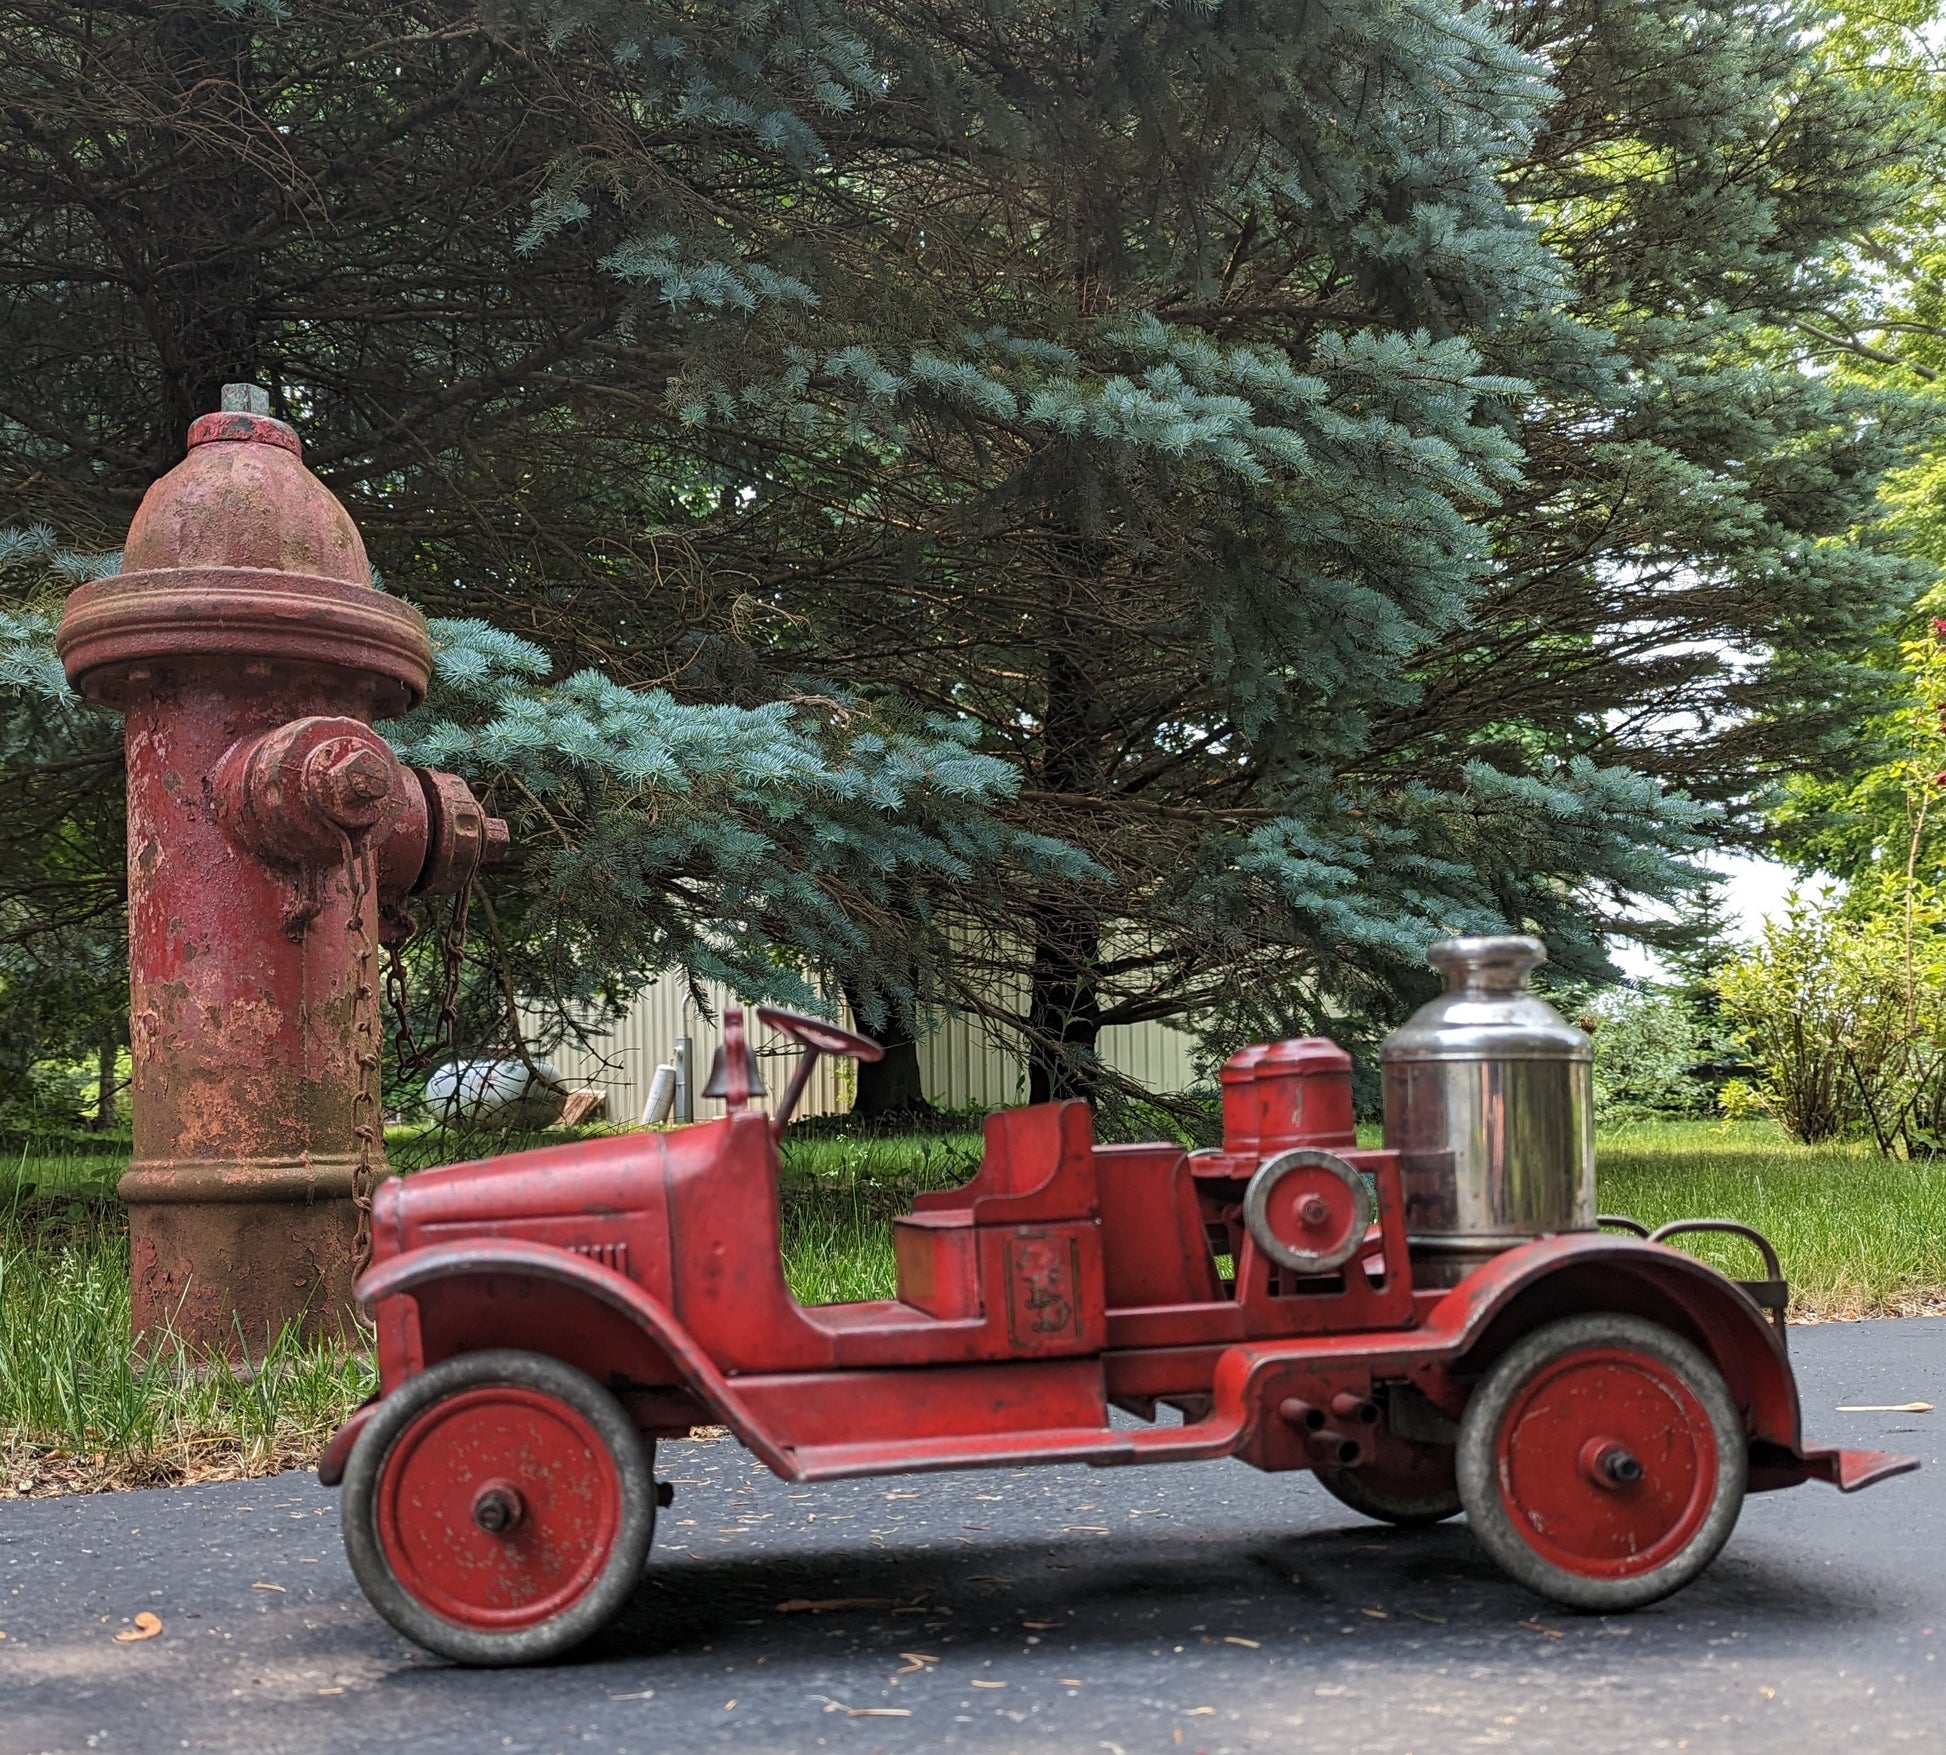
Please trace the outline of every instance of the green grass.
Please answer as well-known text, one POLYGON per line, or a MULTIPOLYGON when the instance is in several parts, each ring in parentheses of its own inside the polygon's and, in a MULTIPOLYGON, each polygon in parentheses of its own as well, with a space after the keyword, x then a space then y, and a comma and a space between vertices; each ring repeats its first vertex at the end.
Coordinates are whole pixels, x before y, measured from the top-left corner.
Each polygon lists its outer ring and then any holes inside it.
POLYGON ((808 1304, 890 1297, 896 1288, 890 1219, 909 1209, 913 1193, 958 1185, 974 1173, 982 1151, 981 1135, 966 1133, 906 1138, 803 1138, 786 1140, 780 1198, 786 1276, 795 1297, 808 1304))
POLYGON ((313 1458, 324 1439, 374 1386, 368 1362, 342 1347, 298 1347, 285 1335, 253 1373, 241 1377, 219 1361, 189 1358, 165 1339, 139 1355, 130 1346, 127 1221, 98 1160, 38 1160, 0 1185, 0 1493, 25 1489, 137 1484, 268 1472, 313 1458))
POLYGON ((71 1194, 104 1198, 112 1196, 116 1181, 129 1164, 129 1149, 124 1142, 97 1152, 62 1151, 45 1153, 28 1148, 0 1157, 0 1208, 33 1197, 71 1194))
MULTIPOLYGON (((1792 1317, 1802 1320, 1946 1311, 1946 1164, 1886 1161, 1865 1145, 1799 1147, 1769 1124, 1721 1124, 1698 1122, 1643 1126, 1604 1134, 1598 1148, 1598 1203, 1603 1212, 1627 1214, 1653 1226, 1684 1217, 1739 1218, 1765 1233, 1776 1245, 1793 1292, 1792 1317)), ((1694 1239, 1684 1244, 1738 1276, 1753 1277, 1762 1270, 1750 1245, 1694 1239)))
MULTIPOLYGON (((144 1361, 130 1348, 127 1227, 113 1188, 127 1160, 121 1152, 28 1154, 0 1163, 0 1493, 167 1481, 265 1472, 314 1458, 319 1445, 373 1386, 368 1363, 340 1346, 300 1347, 286 1337, 251 1376, 242 1378, 214 1359, 190 1359, 165 1344, 144 1361)), ((977 1133, 920 1138, 810 1139, 790 1143, 781 1191, 787 1272, 796 1295, 810 1303, 889 1295, 894 1279, 889 1222, 922 1189, 952 1186, 973 1173, 981 1151, 977 1133)), ((562 1140, 556 1135, 450 1141, 449 1158, 562 1140)), ((387 1139, 399 1159, 425 1155, 419 1134, 387 1139)))
MULTIPOLYGON (((113 1151, 67 1151, 0 1162, 0 1494, 32 1479, 43 1490, 256 1473, 304 1460, 370 1387, 368 1365, 344 1349, 281 1346, 249 1380, 204 1361, 159 1360, 145 1368, 129 1351, 126 1223, 112 1190, 126 1157, 113 1151)), ((1946 1166, 1886 1162, 1864 1147, 1799 1148, 1765 1125, 1681 1123, 1608 1131, 1599 1144, 1599 1206, 1653 1224, 1689 1216, 1735 1217, 1758 1226, 1779 1245, 1798 1320, 1946 1310, 1946 1166)), ((970 1132, 931 1136, 794 1138, 786 1147, 781 1199, 785 1269, 795 1295, 811 1303, 889 1296, 895 1287, 889 1222, 918 1191, 958 1184, 978 1165, 980 1136, 970 1132)), ((1701 1240, 1694 1247, 1732 1273, 1751 1277, 1760 1269, 1747 1245, 1701 1240)), ((449 1154, 469 1157, 487 1148, 474 1141, 449 1154)))

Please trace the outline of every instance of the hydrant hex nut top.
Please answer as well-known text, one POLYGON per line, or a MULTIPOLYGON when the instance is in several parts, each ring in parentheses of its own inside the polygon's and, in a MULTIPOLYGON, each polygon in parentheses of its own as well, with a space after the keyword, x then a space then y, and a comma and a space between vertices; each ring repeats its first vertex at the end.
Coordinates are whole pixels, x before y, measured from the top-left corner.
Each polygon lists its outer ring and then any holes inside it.
POLYGON ((268 416, 271 411, 269 391, 263 387, 249 383, 228 383, 221 388, 220 409, 222 413, 242 413, 268 416))
POLYGON ((56 639, 70 681, 89 698, 111 705, 126 704, 129 668, 170 659, 219 659, 328 665, 372 677, 380 686, 372 711, 387 716, 423 700, 433 657, 424 620, 415 609, 373 588, 365 547, 348 510, 301 462, 296 433, 260 411, 252 404, 205 416, 191 427, 187 457, 149 489, 129 529, 120 574, 85 585, 71 596, 56 639))

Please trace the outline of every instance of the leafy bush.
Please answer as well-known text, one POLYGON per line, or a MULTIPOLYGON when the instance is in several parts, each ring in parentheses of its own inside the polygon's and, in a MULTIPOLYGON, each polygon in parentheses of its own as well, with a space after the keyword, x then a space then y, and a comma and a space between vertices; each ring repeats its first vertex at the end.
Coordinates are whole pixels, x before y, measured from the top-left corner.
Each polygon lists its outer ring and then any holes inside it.
POLYGON ((1784 918, 1767 922, 1760 944, 1722 969, 1715 982, 1728 1016, 1756 1071, 1755 1088, 1765 1107, 1794 1138, 1806 1143, 1869 1135, 1886 1154, 1935 1155, 1946 1130, 1946 896, 1910 882, 1889 907, 1867 894, 1811 902, 1794 896, 1784 918))
POLYGON ((1582 1015, 1582 1026, 1591 1030, 1595 1046, 1594 1091, 1597 1120, 1605 1124, 1670 1117, 1707 1115, 1713 1106, 1714 1086, 1703 1074, 1720 1049, 1716 1034, 1698 1006, 1683 994, 1665 988, 1646 986, 1604 994, 1582 1015))
POLYGON ((95 1107, 95 1071, 70 1061, 44 1061, 13 1071, 0 1095, 0 1136, 47 1138, 81 1133, 86 1126, 85 1113, 95 1107))

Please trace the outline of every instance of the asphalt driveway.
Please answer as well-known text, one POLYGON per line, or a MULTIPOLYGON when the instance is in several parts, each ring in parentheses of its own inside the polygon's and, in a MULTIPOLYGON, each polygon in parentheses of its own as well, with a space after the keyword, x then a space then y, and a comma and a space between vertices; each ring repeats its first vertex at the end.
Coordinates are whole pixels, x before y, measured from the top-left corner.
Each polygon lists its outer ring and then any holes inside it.
POLYGON ((670 1447, 661 1471, 676 1482, 648 1578, 621 1622, 573 1660, 532 1672, 462 1672, 407 1646, 368 1610, 350 1578, 337 1534, 337 1499, 308 1476, 0 1506, 0 1753, 410 1750, 428 1755, 571 1751, 1078 1751, 1136 1755, 1255 1750, 1831 1750, 1895 1744, 1946 1749, 1946 1472, 1935 1466, 1945 1415, 1837 1414, 1840 1403, 1946 1402, 1946 1318, 1795 1330, 1808 1429, 1815 1438, 1923 1453, 1929 1468, 1848 1499, 1818 1485, 1752 1499, 1725 1555, 1701 1582, 1657 1608, 1605 1621, 1558 1612, 1502 1578, 1459 1524, 1409 1533, 1361 1522, 1304 1477, 1262 1477, 1236 1463, 1096 1471, 1080 1467, 790 1487, 761 1472, 730 1442, 670 1447), (157 1637, 117 1643, 144 1609, 162 1620, 157 1637))

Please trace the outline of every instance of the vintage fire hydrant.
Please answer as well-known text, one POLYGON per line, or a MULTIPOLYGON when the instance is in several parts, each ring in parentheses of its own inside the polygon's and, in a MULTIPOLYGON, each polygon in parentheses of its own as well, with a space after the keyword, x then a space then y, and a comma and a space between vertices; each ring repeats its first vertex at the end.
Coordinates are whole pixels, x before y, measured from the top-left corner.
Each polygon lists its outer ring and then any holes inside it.
POLYGON ((416 610, 375 588, 362 540, 346 508, 302 465, 300 440, 255 386, 227 386, 222 409, 190 427, 187 458, 149 489, 129 529, 121 573, 80 587, 68 599, 57 642, 70 681, 85 697, 126 715, 134 1161, 119 1186, 131 1214, 133 1321, 137 1336, 249 1358, 293 1321, 307 1339, 350 1323, 352 1282, 366 1250, 370 1187, 385 1172, 380 1093, 380 901, 461 889, 507 839, 457 777, 406 768, 371 724, 422 701, 433 664, 427 624, 416 610))

